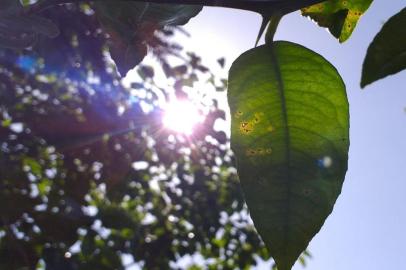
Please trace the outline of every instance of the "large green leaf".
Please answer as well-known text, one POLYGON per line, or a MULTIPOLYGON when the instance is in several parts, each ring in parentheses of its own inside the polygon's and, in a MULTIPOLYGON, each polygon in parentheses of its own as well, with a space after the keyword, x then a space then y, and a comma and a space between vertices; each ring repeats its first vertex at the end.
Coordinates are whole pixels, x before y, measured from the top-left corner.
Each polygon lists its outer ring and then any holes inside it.
POLYGON ((270 251, 280 270, 288 270, 318 231, 331 211, 341 189, 347 167, 349 140, 349 112, 345 86, 336 69, 320 55, 299 45, 283 41, 279 41, 255 48, 241 55, 233 64, 230 70, 228 99, 232 115, 232 123, 231 146, 236 155, 238 172, 249 210, 257 229, 270 251))
POLYGON ((302 15, 307 16, 314 20, 320 26, 328 28, 332 35, 339 39, 340 43, 346 41, 350 36, 355 28, 358 21, 362 15, 369 7, 373 0, 330 0, 302 9, 302 15))
POLYGON ((406 68, 406 8, 405 8, 388 20, 383 26, 380 32, 375 37, 368 49, 366 57, 363 66, 361 82, 361 88, 375 81, 398 72, 406 68))
POLYGON ((142 2, 127 2, 108 1, 104 2, 95 2, 98 17, 101 23, 112 36, 112 43, 110 47, 110 52, 121 74, 125 75, 128 71, 142 61, 147 52, 147 46, 155 31, 166 26, 171 26, 182 25, 188 22, 190 18, 195 16, 201 11, 202 6, 189 5, 161 4, 142 2))

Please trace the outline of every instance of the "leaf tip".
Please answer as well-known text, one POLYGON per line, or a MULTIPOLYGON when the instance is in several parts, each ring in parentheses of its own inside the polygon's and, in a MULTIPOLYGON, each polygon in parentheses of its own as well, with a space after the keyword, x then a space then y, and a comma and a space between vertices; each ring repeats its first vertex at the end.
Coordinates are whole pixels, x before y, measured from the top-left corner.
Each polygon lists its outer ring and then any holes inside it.
POLYGON ((368 81, 367 81, 363 79, 361 79, 360 86, 362 90, 368 85, 372 82, 368 81))
POLYGON ((366 66, 364 62, 362 70, 361 77, 360 85, 361 89, 363 89, 368 85, 376 81, 377 79, 372 77, 371 75, 366 72, 366 66))

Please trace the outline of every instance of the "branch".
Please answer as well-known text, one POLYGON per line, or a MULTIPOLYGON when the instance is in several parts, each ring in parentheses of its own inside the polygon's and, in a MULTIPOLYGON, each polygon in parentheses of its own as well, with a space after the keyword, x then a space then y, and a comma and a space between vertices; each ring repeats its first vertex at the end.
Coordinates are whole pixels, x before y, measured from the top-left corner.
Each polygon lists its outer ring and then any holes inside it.
MULTIPOLYGON (((276 11, 282 14, 286 14, 302 8, 326 1, 327 0, 115 0, 116 2, 119 1, 147 2, 163 4, 174 4, 195 5, 199 5, 217 7, 222 7, 238 9, 256 12, 262 14, 270 15, 276 11)), ((29 7, 27 12, 32 13, 36 13, 56 5, 71 3, 90 2, 83 0, 41 0, 29 7)), ((93 0, 93 2, 98 1, 108 1, 106 0, 93 0)))

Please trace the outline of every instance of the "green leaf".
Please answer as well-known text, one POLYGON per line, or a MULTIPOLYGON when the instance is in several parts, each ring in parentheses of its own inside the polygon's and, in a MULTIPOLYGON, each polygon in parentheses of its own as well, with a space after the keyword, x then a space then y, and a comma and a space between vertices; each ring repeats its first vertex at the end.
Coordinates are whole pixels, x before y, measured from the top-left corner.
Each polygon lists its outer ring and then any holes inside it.
POLYGON ((38 182, 37 187, 40 195, 42 196, 46 196, 49 192, 51 188, 52 184, 52 181, 46 178, 44 178, 40 181, 38 182))
POLYGON ((1 125, 3 127, 9 127, 12 123, 12 119, 9 118, 7 119, 2 120, 1 125))
POLYGON ((362 15, 369 7, 373 0, 330 0, 302 9, 302 15, 307 16, 314 20, 320 27, 327 27, 333 36, 339 39, 340 43, 346 41, 351 35, 356 26, 358 21, 362 15))
POLYGON ((25 157, 23 160, 23 166, 26 166, 30 168, 31 172, 35 175, 40 175, 42 171, 42 166, 34 159, 29 157, 25 157))
POLYGON ((405 8, 388 20, 383 26, 380 32, 375 37, 368 49, 363 65, 361 84, 362 88, 375 81, 398 72, 406 68, 406 8, 405 8))
POLYGON ((99 20, 105 29, 109 32, 112 39, 112 43, 110 50, 112 57, 115 62, 120 73, 124 75, 132 68, 142 61, 147 53, 146 45, 153 36, 156 30, 162 29, 166 26, 171 26, 182 25, 186 23, 201 11, 202 6, 190 5, 157 4, 153 3, 137 2, 109 2, 96 2, 95 5, 99 20))
POLYGON ((278 41, 252 49, 240 56, 233 64, 230 70, 228 99, 232 115, 231 146, 236 156, 238 173, 250 213, 256 227, 276 262, 279 270, 289 270, 311 239, 320 229, 325 220, 330 213, 341 190, 347 166, 349 142, 349 108, 344 84, 336 69, 326 60, 315 52, 299 45, 283 41, 278 41))

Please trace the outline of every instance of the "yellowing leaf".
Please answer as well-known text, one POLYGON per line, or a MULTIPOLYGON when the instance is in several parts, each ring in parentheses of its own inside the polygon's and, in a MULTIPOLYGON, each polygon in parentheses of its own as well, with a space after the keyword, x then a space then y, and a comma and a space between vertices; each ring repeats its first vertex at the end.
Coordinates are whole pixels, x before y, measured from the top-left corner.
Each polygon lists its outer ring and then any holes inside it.
POLYGON ((332 35, 339 39, 340 42, 344 42, 349 38, 356 26, 358 21, 362 15, 369 7, 373 0, 330 0, 302 9, 302 15, 307 16, 314 20, 319 26, 328 28, 332 35))

